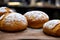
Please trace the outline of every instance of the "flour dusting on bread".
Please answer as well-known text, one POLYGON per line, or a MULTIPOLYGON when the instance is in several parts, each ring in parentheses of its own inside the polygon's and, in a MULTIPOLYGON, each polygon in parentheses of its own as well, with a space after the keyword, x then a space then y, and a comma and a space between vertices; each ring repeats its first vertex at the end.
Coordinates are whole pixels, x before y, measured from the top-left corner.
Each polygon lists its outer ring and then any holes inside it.
POLYGON ((45 13, 41 11, 30 11, 26 13, 25 12, 25 16, 28 16, 30 20, 33 15, 34 19, 32 20, 38 20, 39 19, 43 20, 47 18, 49 19, 48 15, 45 13))
POLYGON ((60 23, 60 20, 51 20, 47 22, 43 25, 43 28, 46 28, 51 29, 55 27, 56 25, 60 23))
POLYGON ((11 13, 5 17, 5 22, 8 23, 16 21, 20 22, 21 21, 24 23, 26 23, 26 19, 22 14, 16 13, 11 13))

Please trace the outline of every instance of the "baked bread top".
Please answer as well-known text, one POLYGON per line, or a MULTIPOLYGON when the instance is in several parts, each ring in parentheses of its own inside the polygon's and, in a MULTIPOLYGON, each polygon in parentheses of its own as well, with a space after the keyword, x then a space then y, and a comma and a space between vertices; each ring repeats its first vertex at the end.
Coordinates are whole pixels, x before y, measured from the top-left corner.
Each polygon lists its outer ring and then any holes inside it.
POLYGON ((43 28, 54 29, 52 28, 56 27, 56 25, 60 23, 60 20, 51 20, 47 22, 43 25, 43 28))
POLYGON ((10 11, 8 12, 13 12, 15 11, 7 7, 0 7, 0 12, 3 13, 10 11))
MULTIPOLYGON (((11 22, 17 21, 20 22, 21 21, 25 24, 27 22, 25 17, 21 14, 17 13, 11 13, 7 15, 5 15, 4 19, 7 25, 8 24, 11 22)), ((3 19, 3 15, 4 16, 3 14, 0 18, 0 20, 3 19)))
POLYGON ((46 18, 49 19, 48 15, 44 12, 40 11, 30 11, 24 14, 24 15, 28 17, 28 19, 32 19, 33 21, 36 20, 45 20, 46 18))

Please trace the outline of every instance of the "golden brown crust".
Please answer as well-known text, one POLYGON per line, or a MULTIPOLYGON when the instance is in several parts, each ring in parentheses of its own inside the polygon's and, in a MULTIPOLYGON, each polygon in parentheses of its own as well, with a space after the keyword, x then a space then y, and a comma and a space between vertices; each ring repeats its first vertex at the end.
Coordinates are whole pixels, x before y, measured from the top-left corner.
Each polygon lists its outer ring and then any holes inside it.
POLYGON ((55 36, 60 36, 60 24, 59 24, 54 27, 56 28, 53 28, 53 32, 55 33, 55 36))
POLYGON ((8 8, 4 8, 7 10, 7 13, 11 13, 10 10, 12 9, 8 8))
POLYGON ((5 13, 0 12, 0 16, 4 14, 5 13))
POLYGON ((3 14, 5 15, 2 19, 1 21, 0 19, 0 29, 6 31, 16 31, 23 30, 27 28, 27 22, 25 25, 21 22, 16 21, 12 22, 9 22, 13 25, 7 25, 5 22, 5 17, 10 14, 3 14))
POLYGON ((19 22, 11 22, 11 24, 13 24, 13 26, 12 25, 7 25, 5 24, 4 20, 1 22, 1 27, 0 28, 1 30, 5 30, 5 31, 18 31, 18 30, 23 30, 23 29, 27 28, 27 25, 23 25, 21 22, 19 23, 19 22), (14 24, 13 23, 14 23, 14 24))
POLYGON ((49 19, 46 18, 46 20, 40 20, 40 19, 32 21, 34 20, 31 20, 35 18, 32 17, 32 19, 29 19, 28 16, 23 15, 26 17, 26 18, 28 22, 28 25, 29 27, 39 29, 37 28, 42 28, 44 23, 48 21, 49 19))
POLYGON ((43 22, 42 22, 39 20, 36 21, 28 21, 29 26, 33 28, 42 28, 44 23, 47 21, 43 22))
POLYGON ((0 16, 2 16, 2 15, 7 13, 11 13, 10 10, 12 9, 8 8, 4 8, 6 9, 6 12, 0 12, 0 16))
POLYGON ((43 28, 43 30, 46 34, 54 36, 60 36, 60 24, 57 24, 53 29, 43 28))

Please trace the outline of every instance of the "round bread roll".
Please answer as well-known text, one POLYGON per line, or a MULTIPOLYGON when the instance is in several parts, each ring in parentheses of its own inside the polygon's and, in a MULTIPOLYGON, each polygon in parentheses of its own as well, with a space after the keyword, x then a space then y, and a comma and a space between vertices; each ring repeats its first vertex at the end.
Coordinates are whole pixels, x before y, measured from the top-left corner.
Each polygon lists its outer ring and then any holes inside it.
POLYGON ((47 22, 43 25, 43 32, 49 35, 56 36, 60 36, 60 20, 51 20, 47 22))
POLYGON ((27 18, 28 24, 29 27, 37 29, 40 28, 42 28, 44 23, 48 21, 49 20, 49 16, 45 13, 41 11, 30 11, 26 13, 23 15, 27 18))
POLYGON ((12 13, 8 14, 5 14, 0 17, 0 29, 4 31, 11 32, 19 31, 22 30, 26 29, 28 24, 26 18, 26 17, 21 14, 17 13, 12 13))
POLYGON ((6 13, 8 13, 15 12, 15 11, 7 7, 0 7, 0 16, 6 13))

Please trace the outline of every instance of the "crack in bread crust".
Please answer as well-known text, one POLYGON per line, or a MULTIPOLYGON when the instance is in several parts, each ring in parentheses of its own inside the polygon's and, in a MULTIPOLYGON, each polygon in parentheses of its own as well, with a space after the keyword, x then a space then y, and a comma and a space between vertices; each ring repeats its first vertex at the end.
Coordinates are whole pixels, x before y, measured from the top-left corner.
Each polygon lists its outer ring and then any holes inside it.
POLYGON ((59 36, 60 38, 60 23, 56 25, 53 29, 43 28, 43 32, 49 35, 54 36, 59 36))

